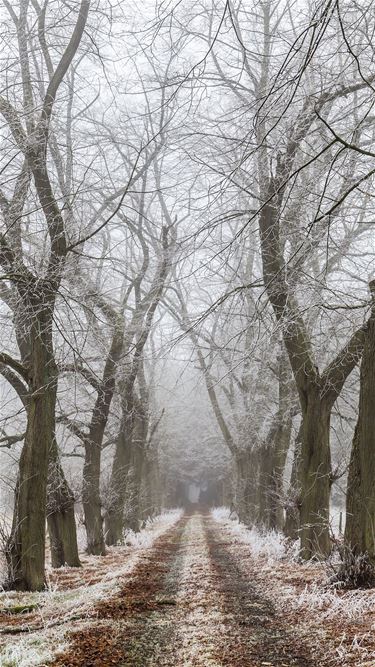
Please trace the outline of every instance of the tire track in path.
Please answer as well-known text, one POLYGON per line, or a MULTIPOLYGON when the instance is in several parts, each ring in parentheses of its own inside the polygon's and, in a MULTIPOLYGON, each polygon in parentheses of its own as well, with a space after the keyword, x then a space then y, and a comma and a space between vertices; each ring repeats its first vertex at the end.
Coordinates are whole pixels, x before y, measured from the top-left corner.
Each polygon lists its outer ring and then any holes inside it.
POLYGON ((221 660, 222 667, 315 667, 315 663, 310 659, 308 648, 299 642, 294 629, 287 626, 276 612, 271 600, 265 597, 263 593, 259 593, 254 585, 241 571, 235 558, 232 554, 220 528, 210 517, 205 516, 205 527, 212 565, 215 572, 215 588, 224 601, 224 610, 228 620, 228 631, 222 638, 217 650, 221 660))
POLYGON ((174 667, 314 667, 306 652, 277 615, 270 601, 260 594, 241 572, 220 528, 208 514, 184 515, 174 526, 158 539, 116 595, 100 602, 95 609, 96 618, 70 634, 71 643, 67 651, 52 662, 51 667, 174 667))
POLYGON ((48 667, 146 667, 146 665, 169 665, 173 663, 163 661, 166 648, 173 645, 174 624, 172 620, 177 582, 177 576, 172 576, 184 528, 189 520, 189 516, 183 516, 176 524, 160 537, 134 569, 119 592, 98 604, 94 610, 94 618, 85 626, 70 633, 68 637, 70 643, 67 650, 50 663, 48 667))

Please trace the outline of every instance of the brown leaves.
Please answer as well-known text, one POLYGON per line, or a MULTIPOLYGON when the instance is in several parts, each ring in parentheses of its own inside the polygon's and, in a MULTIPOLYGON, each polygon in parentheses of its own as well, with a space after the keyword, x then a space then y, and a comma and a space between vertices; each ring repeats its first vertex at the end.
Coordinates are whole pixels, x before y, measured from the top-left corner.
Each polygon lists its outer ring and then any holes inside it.
POLYGON ((118 665, 123 657, 123 651, 119 643, 119 639, 108 626, 102 626, 98 625, 72 634, 74 651, 70 647, 67 651, 60 655, 53 665, 64 667, 109 667, 112 665, 118 665))
POLYGON ((147 627, 149 615, 157 610, 159 614, 165 614, 171 604, 170 599, 162 596, 165 577, 169 570, 178 548, 178 541, 171 539, 177 529, 174 527, 157 540, 146 559, 139 563, 120 592, 113 596, 99 602, 95 608, 95 615, 100 621, 83 630, 70 633, 71 644, 67 651, 59 655, 50 667, 110 667, 114 665, 137 665, 144 667, 143 655, 138 655, 138 643, 147 627), (163 598, 166 602, 160 602, 163 598))

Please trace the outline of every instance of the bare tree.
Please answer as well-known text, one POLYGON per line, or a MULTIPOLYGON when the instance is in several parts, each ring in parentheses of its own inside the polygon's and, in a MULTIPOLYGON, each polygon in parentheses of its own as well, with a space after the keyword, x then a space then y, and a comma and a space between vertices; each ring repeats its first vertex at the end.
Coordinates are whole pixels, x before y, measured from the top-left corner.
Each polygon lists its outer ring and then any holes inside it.
MULTIPOLYGON (((38 110, 29 67, 29 49, 27 24, 29 5, 27 1, 21 1, 19 15, 6 3, 18 35, 21 83, 23 91, 23 105, 24 125, 20 112, 7 97, 1 97, 0 110, 14 143, 14 149, 22 155, 28 166, 21 169, 30 171, 39 205, 43 213, 49 237, 49 255, 42 275, 35 274, 22 259, 20 248, 6 234, 2 233, 0 260, 8 279, 14 287, 29 321, 30 353, 27 365, 7 355, 2 355, 2 361, 15 371, 28 385, 30 394, 25 441, 21 456, 12 531, 8 549, 9 565, 9 582, 14 588, 36 590, 44 587, 44 547, 48 458, 54 436, 56 391, 58 372, 54 356, 52 333, 54 308, 69 249, 65 224, 59 205, 53 190, 47 156, 49 131, 54 103, 59 89, 79 46, 89 11, 89 0, 82 0, 72 35, 56 67, 51 72, 45 95, 38 110)), ((16 199, 22 198, 21 191, 25 187, 24 178, 20 177, 16 199)))

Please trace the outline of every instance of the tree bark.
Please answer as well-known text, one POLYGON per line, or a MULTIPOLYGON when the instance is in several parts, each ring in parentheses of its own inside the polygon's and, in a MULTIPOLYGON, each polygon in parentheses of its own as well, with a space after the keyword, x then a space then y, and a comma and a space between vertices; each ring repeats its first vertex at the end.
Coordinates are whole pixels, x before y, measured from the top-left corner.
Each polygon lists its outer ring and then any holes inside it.
POLYGON ((83 477, 82 498, 87 538, 87 550, 90 555, 105 555, 105 545, 103 531, 102 505, 100 493, 101 454, 104 434, 115 389, 115 378, 116 368, 122 353, 124 332, 122 319, 114 317, 114 331, 111 345, 105 365, 102 382, 98 388, 97 399, 93 411, 88 436, 83 438, 85 450, 85 459, 83 471, 83 477))
POLYGON ((67 565, 71 567, 81 567, 78 550, 75 514, 74 510, 75 504, 75 499, 66 479, 60 462, 56 439, 53 438, 52 446, 50 452, 48 478, 47 501, 47 522, 50 540, 52 567, 57 568, 67 565))
POLYGON ((257 522, 269 529, 277 529, 282 530, 284 522, 284 502, 283 481, 285 465, 290 442, 292 423, 293 396, 291 390, 292 378, 290 366, 285 349, 282 347, 278 362, 278 378, 279 382, 278 399, 278 410, 273 419, 266 441, 262 447, 259 456, 260 461, 259 474, 259 504, 257 522))
POLYGON ((160 511, 160 481, 159 468, 157 454, 153 453, 147 452, 145 457, 143 470, 141 496, 142 500, 141 513, 141 517, 143 524, 151 517, 157 515, 160 511))
POLYGON ((85 459, 83 471, 82 501, 84 513, 84 521, 87 538, 87 553, 93 555, 105 555, 105 547, 103 533, 102 507, 100 493, 101 452, 102 439, 98 438, 97 440, 89 438, 85 443, 85 459))
POLYGON ((301 554, 303 558, 324 557, 329 554, 331 547, 329 532, 329 508, 331 480, 331 463, 329 437, 331 407, 322 396, 322 388, 318 385, 310 388, 307 394, 306 406, 302 416, 302 432, 301 459, 299 468, 300 508, 300 522, 301 554))
POLYGON ((108 546, 115 545, 123 541, 124 511, 127 481, 129 471, 131 455, 131 441, 132 437, 131 432, 128 432, 128 426, 123 419, 117 439, 111 474, 109 489, 109 502, 105 518, 105 539, 108 546))
MULTIPOLYGON (((374 407, 375 393, 375 308, 373 304, 372 312, 366 331, 365 342, 360 374, 360 390, 358 419, 353 440, 349 469, 346 508, 345 543, 355 555, 367 554, 373 566, 375 566, 375 411, 374 407)), ((375 281, 371 281, 370 287, 374 300, 375 281)))
POLYGON ((127 511, 125 512, 124 521, 124 527, 139 533, 142 517, 141 494, 141 487, 144 468, 144 451, 141 445, 134 441, 133 440, 132 449, 132 459, 128 475, 127 483, 126 504, 127 511))
POLYGON ((273 529, 282 530, 284 524, 283 481, 284 472, 287 454, 289 447, 292 422, 290 411, 285 414, 277 413, 275 428, 270 435, 270 439, 266 442, 260 453, 259 492, 259 504, 258 515, 257 522, 268 529, 273 529))
POLYGON ((285 536, 293 540, 297 540, 299 536, 299 511, 300 501, 299 476, 299 467, 301 459, 302 425, 302 420, 295 441, 292 469, 289 487, 287 495, 285 510, 285 523, 283 529, 285 536))
POLYGON ((283 422, 280 426, 277 438, 276 448, 274 454, 274 463, 271 488, 270 497, 270 529, 282 530, 284 525, 284 473, 287 455, 289 449, 292 424, 292 419, 290 414, 286 414, 284 418, 283 422))
POLYGON ((35 315, 31 334, 30 367, 30 394, 26 435, 19 466, 19 475, 15 499, 12 529, 7 551, 8 563, 8 578, 10 586, 17 590, 43 590, 45 583, 44 569, 45 565, 45 530, 48 463, 49 451, 54 437, 55 427, 55 404, 58 373, 54 358, 52 340, 52 315, 50 310, 43 308, 42 303, 39 309, 35 308, 35 315))
POLYGON ((137 400, 134 428, 131 450, 131 461, 128 478, 127 501, 128 512, 125 517, 125 526, 136 532, 139 532, 142 521, 142 484, 146 468, 148 421, 148 410, 141 400, 137 400))
POLYGON ((258 454, 249 448, 236 452, 235 456, 236 476, 235 500, 234 505, 240 521, 247 525, 254 523, 257 513, 257 496, 258 466, 259 468, 258 454))
POLYGON ((119 435, 117 440, 111 475, 109 492, 110 502, 105 520, 106 545, 115 544, 122 541, 124 526, 138 532, 142 516, 140 495, 145 459, 145 449, 147 430, 147 426, 145 422, 145 415, 139 411, 140 406, 139 401, 134 402, 134 396, 127 396, 123 402, 123 417, 119 435))

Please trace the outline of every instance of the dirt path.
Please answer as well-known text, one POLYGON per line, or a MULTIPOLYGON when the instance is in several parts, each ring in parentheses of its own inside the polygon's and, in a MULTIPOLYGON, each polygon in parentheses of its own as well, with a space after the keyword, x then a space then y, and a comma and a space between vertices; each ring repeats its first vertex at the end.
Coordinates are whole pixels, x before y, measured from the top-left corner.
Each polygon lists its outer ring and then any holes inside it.
POLYGON ((147 555, 137 566, 118 594, 96 606, 96 618, 83 627, 71 633, 69 649, 52 663, 53 667, 106 667, 110 665, 140 667, 154 666, 169 667, 313 667, 313 661, 309 659, 307 649, 303 649, 291 629, 285 626, 274 610, 271 602, 258 594, 252 583, 245 579, 229 550, 218 525, 209 516, 197 513, 183 518, 172 528, 159 538, 147 555))

